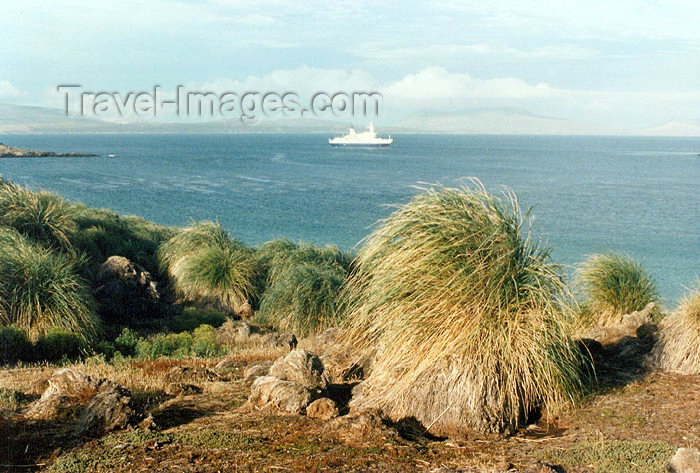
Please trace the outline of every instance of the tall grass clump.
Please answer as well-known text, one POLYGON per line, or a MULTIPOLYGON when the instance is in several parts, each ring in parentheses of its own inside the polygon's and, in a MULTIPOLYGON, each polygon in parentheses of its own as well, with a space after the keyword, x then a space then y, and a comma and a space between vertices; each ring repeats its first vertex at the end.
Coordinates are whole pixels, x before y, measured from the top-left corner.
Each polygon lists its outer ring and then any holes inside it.
POLYGON ((572 320, 568 294, 557 266, 549 261, 549 250, 532 242, 513 193, 499 197, 489 194, 477 180, 472 185, 459 188, 430 187, 382 221, 362 245, 344 295, 348 331, 347 345, 373 357, 373 367, 353 405, 380 408, 394 420, 413 416, 435 435, 459 435, 470 429, 486 432, 513 432, 545 406, 550 414, 572 402, 582 388, 583 357, 569 338, 572 320))
POLYGON ((675 312, 671 315, 662 320, 658 340, 655 346, 653 355, 658 367, 665 371, 686 374, 700 374, 700 279, 691 291, 683 300, 675 312))
POLYGON ((291 332, 303 337, 318 333, 330 327, 339 325, 340 319, 338 308, 341 288, 347 278, 347 274, 342 268, 326 265, 301 264, 291 267, 289 271, 279 276, 263 295, 260 307, 259 314, 262 319, 272 324, 278 330, 291 332))
POLYGON ((99 320, 94 314, 94 301, 87 283, 79 275, 75 258, 67 254, 59 253, 31 242, 13 230, 0 227, 0 323, 7 325, 15 325, 25 331, 32 340, 36 340, 54 329, 73 333, 84 340, 91 340, 97 335, 99 328, 99 320))
POLYGON ((187 300, 196 301, 214 301, 223 309, 238 313, 243 305, 249 303, 257 297, 260 275, 260 267, 253 251, 240 242, 231 238, 216 222, 201 222, 182 229, 161 246, 158 253, 161 267, 171 277, 176 292, 187 300))
POLYGON ((591 324, 609 325, 619 323, 623 315, 644 309, 651 302, 657 301, 657 290, 654 281, 637 261, 626 255, 614 253, 592 255, 583 263, 579 267, 577 271, 577 284, 583 292, 585 298, 581 306, 584 320, 591 324))
POLYGON ((305 243, 296 244, 286 240, 275 240, 261 245, 257 252, 258 259, 264 262, 267 273, 267 284, 273 284, 280 276, 284 275, 294 268, 303 265, 323 266, 337 269, 346 272, 350 270, 353 258, 353 254, 349 252, 344 252, 332 245, 320 247, 305 243))
POLYGON ((60 248, 71 248, 70 240, 77 228, 69 209, 69 204, 56 195, 46 192, 33 192, 11 183, 4 181, 0 183, 0 225, 11 227, 27 237, 46 246, 52 246, 60 248))

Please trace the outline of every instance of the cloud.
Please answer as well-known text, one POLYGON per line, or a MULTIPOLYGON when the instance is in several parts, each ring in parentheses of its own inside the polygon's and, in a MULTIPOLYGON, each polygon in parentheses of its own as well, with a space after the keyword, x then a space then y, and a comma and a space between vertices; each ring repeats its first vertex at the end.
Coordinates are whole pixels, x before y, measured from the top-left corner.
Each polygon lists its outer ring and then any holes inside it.
POLYGON ((0 99, 6 99, 19 97, 21 94, 19 90, 13 86, 11 82, 7 80, 0 80, 0 99))
POLYGON ((452 73, 440 67, 427 67, 416 73, 407 75, 398 81, 390 84, 382 89, 382 92, 389 96, 421 100, 433 99, 472 98, 527 99, 551 97, 561 92, 545 83, 532 85, 520 79, 512 78, 477 79, 472 77, 467 73, 452 73))

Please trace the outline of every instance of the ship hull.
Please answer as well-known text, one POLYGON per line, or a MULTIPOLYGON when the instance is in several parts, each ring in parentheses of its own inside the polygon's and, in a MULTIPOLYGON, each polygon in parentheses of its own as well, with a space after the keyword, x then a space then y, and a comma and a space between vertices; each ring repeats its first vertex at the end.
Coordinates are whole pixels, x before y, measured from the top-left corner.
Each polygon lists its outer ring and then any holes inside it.
POLYGON ((384 148, 389 147, 392 143, 328 143, 334 147, 354 147, 375 148, 384 148))

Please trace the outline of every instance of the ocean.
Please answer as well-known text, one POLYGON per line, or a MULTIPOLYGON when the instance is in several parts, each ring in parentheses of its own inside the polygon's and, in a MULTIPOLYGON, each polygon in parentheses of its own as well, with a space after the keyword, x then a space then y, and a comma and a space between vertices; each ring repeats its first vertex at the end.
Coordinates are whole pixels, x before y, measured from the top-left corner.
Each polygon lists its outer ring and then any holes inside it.
POLYGON ((610 251, 624 252, 639 260, 657 281, 664 303, 671 307, 700 275, 700 138, 449 135, 398 135, 391 149, 331 148, 324 134, 170 135, 166 134, 110 135, 36 135, 0 135, 0 142, 13 146, 61 152, 96 153, 100 158, 0 159, 0 176, 31 188, 53 190, 66 198, 171 225, 185 225, 196 219, 217 220, 236 237, 252 245, 281 237, 350 249, 371 231, 373 223, 391 213, 391 205, 408 201, 421 184, 459 185, 471 177, 479 178, 491 192, 500 192, 504 187, 515 191, 523 209, 532 208, 534 236, 552 247, 553 259, 570 269, 589 254, 610 251))

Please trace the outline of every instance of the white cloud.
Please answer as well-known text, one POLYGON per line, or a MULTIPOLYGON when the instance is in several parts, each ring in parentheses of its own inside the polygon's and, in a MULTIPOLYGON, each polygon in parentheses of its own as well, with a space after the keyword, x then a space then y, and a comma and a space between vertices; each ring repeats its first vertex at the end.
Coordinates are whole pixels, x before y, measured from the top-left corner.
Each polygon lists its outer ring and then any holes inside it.
POLYGON ((11 82, 7 80, 0 80, 0 99, 6 99, 19 97, 21 94, 19 90, 13 86, 11 82))
POLYGON ((419 100, 436 99, 465 98, 531 99, 536 98, 550 97, 559 93, 559 91, 544 83, 532 85, 520 79, 512 78, 477 79, 472 77, 467 73, 451 73, 441 67, 428 67, 416 73, 407 75, 402 79, 383 88, 382 92, 389 96, 419 100))

